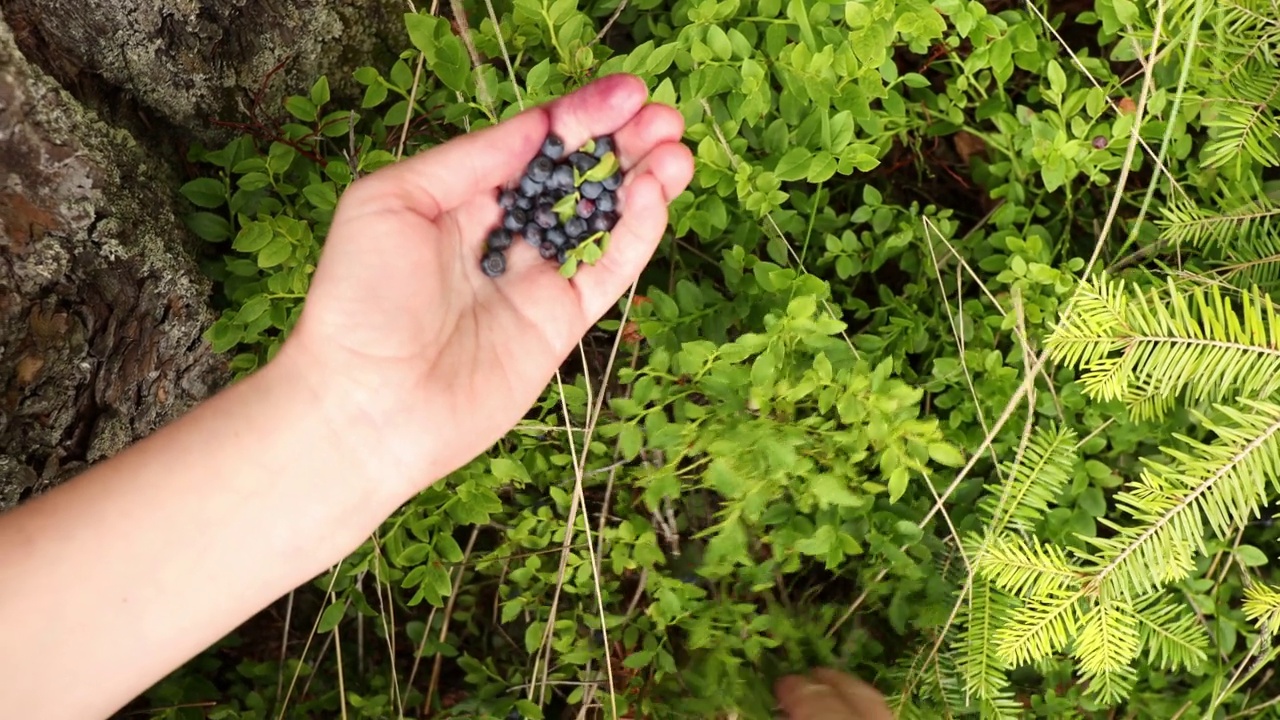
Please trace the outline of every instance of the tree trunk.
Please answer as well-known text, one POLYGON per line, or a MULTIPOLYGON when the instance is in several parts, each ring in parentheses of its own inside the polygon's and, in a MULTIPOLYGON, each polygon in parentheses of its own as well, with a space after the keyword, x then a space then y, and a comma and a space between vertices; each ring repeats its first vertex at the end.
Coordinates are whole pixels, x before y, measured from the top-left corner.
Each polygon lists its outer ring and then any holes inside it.
POLYGON ((408 44, 401 17, 411 6, 402 0, 2 0, 0 5, 15 32, 21 50, 80 99, 93 106, 123 102, 109 91, 117 87, 141 105, 139 109, 202 140, 217 136, 210 120, 244 120, 259 99, 267 115, 279 114, 284 96, 303 93, 320 74, 327 74, 335 99, 358 97, 351 70, 395 55, 408 44))
POLYGON ((185 411, 226 380, 226 368, 200 336, 213 318, 208 305, 210 287, 191 258, 187 232, 176 217, 174 198, 179 181, 169 166, 141 148, 128 133, 105 123, 23 56, 0 10, 0 510, 42 490, 117 451, 185 411))

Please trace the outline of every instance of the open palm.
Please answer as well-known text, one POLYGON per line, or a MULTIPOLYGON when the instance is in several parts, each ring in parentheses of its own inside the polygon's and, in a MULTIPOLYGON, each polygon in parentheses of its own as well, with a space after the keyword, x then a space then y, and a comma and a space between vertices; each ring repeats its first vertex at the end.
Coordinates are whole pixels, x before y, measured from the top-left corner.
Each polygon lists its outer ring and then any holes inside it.
POLYGON ((629 75, 608 76, 554 102, 377 171, 353 184, 341 198, 302 316, 289 344, 300 346, 326 393, 359 406, 369 425, 350 429, 354 438, 382 460, 379 468, 416 488, 472 459, 517 423, 588 328, 608 311, 648 262, 667 224, 667 204, 687 186, 693 172, 690 152, 681 142, 683 119, 672 107, 647 103, 644 83, 629 75), (596 136, 613 133, 626 180, 620 191, 620 217, 605 255, 595 266, 581 266, 573 279, 567 280, 532 247, 518 241, 508 252, 506 273, 495 279, 480 270, 485 235, 501 218, 495 190, 520 175, 550 130, 571 149, 596 136))

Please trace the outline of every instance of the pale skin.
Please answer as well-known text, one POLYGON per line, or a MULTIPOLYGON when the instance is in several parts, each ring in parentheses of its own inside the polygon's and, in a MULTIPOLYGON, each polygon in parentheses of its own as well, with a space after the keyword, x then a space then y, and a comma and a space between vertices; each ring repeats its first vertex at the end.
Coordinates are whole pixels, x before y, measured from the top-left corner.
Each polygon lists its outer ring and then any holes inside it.
MULTIPOLYGON (((317 576, 361 544, 401 503, 482 453, 520 420, 585 332, 614 305, 646 265, 668 224, 667 204, 689 185, 693 169, 681 115, 668 106, 647 103, 645 85, 631 76, 608 76, 552 103, 417 155, 358 180, 342 197, 299 324, 272 362, 121 453, 0 518, 0 704, 6 716, 50 720, 104 718, 285 593, 317 576), (517 242, 500 279, 484 277, 478 264, 483 235, 500 217, 493 190, 521 173, 550 129, 573 148, 593 136, 614 133, 627 179, 621 193, 622 215, 603 260, 567 281, 531 247, 517 242)), ((779 700, 796 718, 882 718, 875 714, 815 714, 804 709, 819 691, 795 692, 797 678, 779 684, 779 700)))

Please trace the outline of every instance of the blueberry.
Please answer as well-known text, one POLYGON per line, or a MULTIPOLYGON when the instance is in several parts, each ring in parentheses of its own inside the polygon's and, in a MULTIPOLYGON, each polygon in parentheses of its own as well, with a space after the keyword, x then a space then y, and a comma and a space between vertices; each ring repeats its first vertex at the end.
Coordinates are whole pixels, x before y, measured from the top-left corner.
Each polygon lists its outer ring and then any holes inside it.
POLYGON ((557 251, 556 260, 562 265, 566 262, 567 258, 567 250, 563 248, 557 251))
POLYGON ((522 229, 522 234, 526 242, 535 247, 537 247, 543 243, 545 238, 545 230, 534 223, 529 223, 522 229))
POLYGON ((531 198, 536 196, 543 191, 543 184, 527 175, 521 177, 520 184, 520 194, 531 198))
POLYGON ((516 232, 522 229, 528 220, 527 216, 525 211, 519 208, 514 208, 507 212, 503 220, 503 227, 512 232, 516 232))
POLYGON ((533 218, 533 222, 544 229, 549 229, 556 225, 558 221, 557 215, 549 205, 539 207, 534 211, 533 218))
POLYGON ((565 223, 565 232, 568 237, 573 238, 579 238, 586 234, 588 228, 587 221, 580 217, 574 217, 565 223))
POLYGON ((491 231, 487 238, 487 248, 490 250, 503 250, 509 247, 513 241, 510 232, 504 229, 499 228, 491 231))
POLYGON ((598 163, 598 159, 592 155, 580 152, 576 152, 569 155, 568 160, 571 165, 581 173, 585 173, 598 163))
POLYGON ((615 194, 606 190, 595 200, 595 209, 600 212, 613 212, 616 208, 616 198, 615 194))
POLYGON ((540 256, 544 259, 549 260, 555 258, 559 252, 559 248, 551 242, 543 242, 539 247, 540 256))
POLYGON ((608 232, 616 225, 617 219, 616 213, 608 212, 600 212, 590 218, 589 225, 590 232, 608 232))
POLYGON ((551 177, 547 182, 548 187, 554 189, 568 190, 574 185, 574 179, 573 168, 568 165, 558 165, 552 173, 551 177))
POLYGON ((595 138, 595 145, 593 153, 596 158, 603 158, 605 154, 612 152, 616 152, 615 148, 615 144, 612 138, 608 136, 604 136, 595 138))
POLYGON ((515 207, 528 211, 534 207, 534 202, 533 198, 521 195, 516 198, 515 207))
POLYGON ((606 190, 614 191, 618 189, 621 185, 623 181, 623 176, 620 170, 601 181, 606 190))
POLYGON ((596 202, 587 198, 582 198, 577 204, 575 209, 577 217, 588 218, 596 211, 596 202))
POLYGON ((540 151, 542 155, 553 161, 558 160, 563 156, 564 150, 564 145, 563 140, 554 134, 549 134, 545 139, 540 151))
POLYGON ((506 268, 505 257, 501 251, 494 250, 485 254, 481 264, 482 269, 485 274, 491 278, 495 278, 503 274, 506 268))
POLYGON ((604 190, 602 183, 594 181, 586 181, 579 187, 579 191, 583 197, 595 200, 604 190))
POLYGON ((498 204, 504 210, 509 209, 515 206, 517 199, 516 193, 511 190, 502 190, 498 197, 498 204))
POLYGON ((527 170, 527 175, 533 182, 544 183, 550 178, 555 167, 555 165, 552 159, 544 156, 539 156, 529 163, 527 170))
POLYGON ((564 246, 568 240, 567 236, 563 228, 559 227, 553 227, 546 230, 545 237, 546 241, 550 242, 558 247, 564 246))

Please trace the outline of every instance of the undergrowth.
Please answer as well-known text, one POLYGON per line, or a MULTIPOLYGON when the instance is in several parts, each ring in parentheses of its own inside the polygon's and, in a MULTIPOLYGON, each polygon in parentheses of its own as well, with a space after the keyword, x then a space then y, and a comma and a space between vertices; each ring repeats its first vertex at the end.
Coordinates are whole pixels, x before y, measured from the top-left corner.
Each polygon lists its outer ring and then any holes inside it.
POLYGON ((1244 717, 1276 712, 1280 588, 1270 565, 1278 534, 1269 509, 1280 492, 1280 333, 1274 294, 1280 273, 1280 22, 1269 0, 1117 0, 1021 5, 1001 0, 494 0, 460 20, 411 11, 405 19, 413 44, 393 66, 359 69, 364 98, 350 107, 332 101, 324 78, 287 101, 274 131, 191 152, 203 175, 184 186, 191 230, 217 248, 208 266, 226 306, 206 337, 242 377, 270 358, 297 318, 337 199, 356 176, 565 93, 600 74, 632 72, 683 113, 697 168, 691 188, 675 200, 664 242, 634 291, 586 339, 523 422, 485 455, 405 504, 360 550, 155 687, 132 708, 154 718, 465 717, 770 717, 769 683, 781 673, 827 663, 875 682, 902 717, 1244 717))

